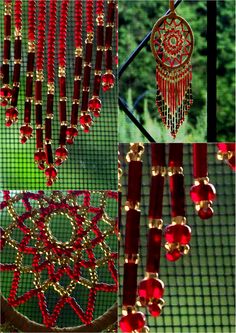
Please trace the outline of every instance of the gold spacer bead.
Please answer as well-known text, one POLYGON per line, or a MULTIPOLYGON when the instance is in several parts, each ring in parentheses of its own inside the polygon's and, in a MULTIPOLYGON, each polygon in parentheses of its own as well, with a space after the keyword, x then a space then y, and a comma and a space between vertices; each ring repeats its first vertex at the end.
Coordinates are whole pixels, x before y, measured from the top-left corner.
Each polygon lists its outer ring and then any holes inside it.
POLYGON ((163 166, 153 166, 151 170, 151 175, 154 176, 160 175, 164 177, 165 176, 167 172, 167 168, 163 166))
POLYGON ((129 263, 138 264, 139 260, 139 254, 125 254, 125 263, 129 263))
POLYGON ((137 211, 140 211, 140 202, 138 202, 126 201, 125 205, 124 207, 125 211, 130 211, 128 210, 133 209, 137 211))
POLYGON ((44 79, 43 71, 41 70, 37 71, 36 72, 36 81, 43 81, 44 79))
POLYGON ((64 67, 59 66, 58 71, 58 77, 65 77, 66 75, 66 68, 64 67))
MULTIPOLYGON (((126 158, 126 159, 128 163, 132 161, 141 161, 141 158, 144 151, 144 144, 142 143, 130 143, 130 151, 127 153, 126 158)), ((112 71, 107 71, 108 74, 112 73, 112 71)))
POLYGON ((83 48, 81 47, 79 47, 75 49, 75 56, 78 57, 82 57, 83 52, 83 48))
POLYGON ((122 309, 122 315, 125 316, 130 313, 136 313, 136 307, 134 306, 129 305, 127 306, 123 306, 122 309))
POLYGON ((66 102, 67 101, 67 97, 60 97, 59 101, 62 102, 66 102))
POLYGON ((203 184, 208 184, 209 182, 209 178, 207 177, 200 177, 202 178, 197 178, 194 180, 194 184, 196 185, 203 184))
POLYGON ((94 34, 91 32, 87 34, 87 39, 86 37, 85 43, 93 43, 94 34))
POLYGON ((182 174, 183 176, 183 167, 168 167, 168 176, 173 176, 175 174, 182 174))
POLYGON ((173 217, 172 220, 172 224, 186 224, 187 222, 186 217, 182 216, 175 216, 177 217, 173 217))
POLYGON ((163 220, 161 219, 149 219, 149 226, 150 230, 152 228, 162 229, 163 227, 163 220))

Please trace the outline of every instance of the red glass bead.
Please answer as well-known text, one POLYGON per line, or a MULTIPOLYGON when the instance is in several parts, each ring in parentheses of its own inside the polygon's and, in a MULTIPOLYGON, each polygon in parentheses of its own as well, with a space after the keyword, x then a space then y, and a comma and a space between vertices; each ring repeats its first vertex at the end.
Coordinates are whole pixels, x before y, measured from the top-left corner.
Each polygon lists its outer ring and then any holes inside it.
POLYGON ((8 100, 5 98, 1 98, 1 100, 0 105, 4 107, 6 107, 8 104, 8 100))
POLYGON ((11 98, 12 94, 12 92, 11 88, 7 86, 3 86, 0 91, 0 97, 5 98, 11 98))
POLYGON ((142 312, 138 312, 136 313, 131 313, 121 318, 119 325, 122 332, 131 332, 137 330, 137 331, 142 329, 145 325, 146 321, 144 314, 142 312))
POLYGON ((148 299, 155 298, 157 299, 162 298, 162 297, 164 293, 164 283, 160 280, 156 278, 146 278, 141 281, 140 280, 138 292, 139 296, 148 299))
POLYGON ((105 73, 102 77, 102 83, 103 91, 108 91, 109 89, 113 88, 115 81, 115 76, 111 73, 105 73))
POLYGON ((33 128, 29 125, 27 124, 20 127, 21 140, 21 143, 25 143, 28 139, 32 137, 33 128))
POLYGON ((198 216, 202 219, 204 219, 202 220, 208 219, 212 217, 214 212, 212 208, 213 207, 208 207, 206 208, 202 207, 198 212, 198 216))
POLYGON ((154 303, 148 305, 148 309, 150 314, 152 315, 150 316, 156 317, 160 315, 161 313, 161 309, 160 304, 159 306, 156 302, 152 302, 154 303))
POLYGON ((99 115, 100 114, 99 112, 101 109, 102 104, 100 99, 96 97, 93 97, 93 98, 89 100, 89 102, 88 106, 90 111, 94 112, 94 116, 98 115, 97 114, 99 115))
POLYGON ((11 124, 17 122, 18 118, 18 111, 16 107, 11 107, 7 109, 5 114, 6 116, 6 126, 11 126, 9 125, 11 121, 11 124))
POLYGON ((61 147, 57 148, 55 153, 56 157, 56 159, 55 163, 58 167, 60 165, 67 159, 68 155, 68 150, 64 147, 61 147))
POLYGON ((212 201, 214 200, 216 196, 216 192, 215 187, 211 184, 205 184, 201 183, 198 185, 193 185, 190 190, 190 194, 191 198, 194 203, 197 203, 201 201, 212 201))
POLYGON ((165 229, 165 238, 167 242, 172 243, 188 244, 190 242, 191 236, 191 229, 189 226, 185 225, 175 224, 176 225, 171 224, 173 225, 168 225, 165 229))
POLYGON ((68 144, 73 144, 74 140, 75 137, 78 136, 78 132, 77 128, 73 127, 69 127, 66 131, 66 139, 68 144))
POLYGON ((79 122, 80 120, 80 124, 83 126, 85 125, 90 126, 92 123, 92 119, 90 115, 89 114, 85 114, 81 116, 79 122))
POLYGON ((169 261, 175 261, 179 259, 182 255, 180 251, 177 249, 172 250, 174 251, 168 252, 166 254, 166 259, 169 261))
POLYGON ((56 168, 55 168, 51 166, 52 167, 48 167, 45 172, 45 176, 50 179, 55 179, 57 176, 57 172, 56 168))

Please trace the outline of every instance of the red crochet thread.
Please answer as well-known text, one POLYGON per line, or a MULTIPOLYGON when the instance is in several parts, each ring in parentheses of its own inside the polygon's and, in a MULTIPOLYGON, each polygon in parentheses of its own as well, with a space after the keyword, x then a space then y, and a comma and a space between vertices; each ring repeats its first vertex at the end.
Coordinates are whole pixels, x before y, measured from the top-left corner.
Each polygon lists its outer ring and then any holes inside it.
POLYGON ((15 0, 14 14, 15 18, 15 28, 19 30, 23 29, 22 28, 22 0, 15 0))
POLYGON ((56 22, 57 4, 57 0, 50 0, 49 26, 48 37, 48 60, 47 64, 48 76, 48 82, 54 83, 55 69, 55 51, 56 31, 56 22))
POLYGON ((45 40, 45 36, 46 16, 46 0, 39 0, 38 7, 39 5, 38 20, 38 28, 37 26, 38 34, 37 52, 36 69, 38 71, 43 70, 44 64, 44 54, 45 40))
POLYGON ((75 48, 82 47, 82 27, 83 9, 83 1, 81 0, 75 0, 75 8, 74 6, 75 14, 75 33, 74 31, 75 37, 75 48))
POLYGON ((66 66, 66 47, 67 27, 68 9, 69 1, 67 0, 63 0, 61 4, 60 23, 59 43, 59 49, 58 58, 59 66, 64 67, 66 66))
POLYGON ((87 22, 86 29, 87 33, 92 33, 94 29, 93 18, 93 0, 86 0, 86 18, 87 22))
POLYGON ((28 40, 31 41, 35 41, 35 21, 36 9, 36 5, 35 0, 29 0, 28 3, 28 40))

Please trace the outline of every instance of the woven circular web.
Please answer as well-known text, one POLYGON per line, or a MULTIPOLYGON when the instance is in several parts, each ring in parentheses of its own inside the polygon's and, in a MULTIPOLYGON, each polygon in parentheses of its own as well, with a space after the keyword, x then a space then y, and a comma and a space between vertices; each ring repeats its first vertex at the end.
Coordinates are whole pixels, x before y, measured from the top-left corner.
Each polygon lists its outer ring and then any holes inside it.
MULTIPOLYGON (((1 230, 1 274, 10 273, 12 277, 9 281, 9 292, 2 290, 10 305, 16 307, 28 302, 33 298, 37 300, 38 309, 41 313, 42 323, 48 327, 56 326, 64 307, 69 307, 81 323, 88 325, 94 320, 95 307, 99 307, 96 298, 99 293, 117 293, 117 274, 115 263, 118 255, 116 249, 111 249, 112 237, 116 239, 117 222, 115 209, 109 211, 108 206, 116 207, 117 193, 109 191, 73 191, 65 192, 55 191, 48 193, 42 191, 34 192, 12 192, 4 191, 0 207, 5 219, 4 226, 1 230), (54 306, 49 309, 48 305, 54 298, 54 306), (24 292, 21 291, 24 284, 24 292)), ((64 327, 71 324, 63 322, 64 327)))

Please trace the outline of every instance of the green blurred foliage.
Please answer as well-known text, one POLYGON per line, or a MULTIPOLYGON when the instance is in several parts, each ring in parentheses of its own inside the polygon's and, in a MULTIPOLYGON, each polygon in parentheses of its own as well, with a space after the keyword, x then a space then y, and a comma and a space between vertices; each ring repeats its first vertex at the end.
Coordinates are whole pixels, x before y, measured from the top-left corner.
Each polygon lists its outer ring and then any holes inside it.
MULTIPOLYGON (((193 91, 194 103, 185 122, 180 128, 176 141, 187 142, 199 142, 206 141, 207 129, 207 112, 206 108, 207 98, 207 41, 206 37, 207 31, 207 2, 193 0, 184 2, 178 6, 177 13, 188 21, 194 33, 194 50, 192 58, 193 72, 193 91)), ((134 111, 136 116, 154 138, 159 142, 174 141, 162 124, 155 103, 156 86, 155 79, 155 61, 148 43, 126 70, 120 81, 120 95, 126 99, 130 108, 134 111)), ((217 22, 218 51, 217 55, 218 63, 218 78, 217 85, 218 89, 217 112, 218 127, 217 128, 218 140, 234 141, 234 73, 234 13, 230 1, 217 1, 217 7, 218 11, 217 22)), ((166 11, 168 7, 168 1, 127 1, 119 0, 119 44, 120 64, 124 63, 127 58, 152 28, 155 23, 166 11)), ((120 128, 119 137, 120 142, 127 142, 140 139, 147 141, 121 110, 119 117, 120 128)))

